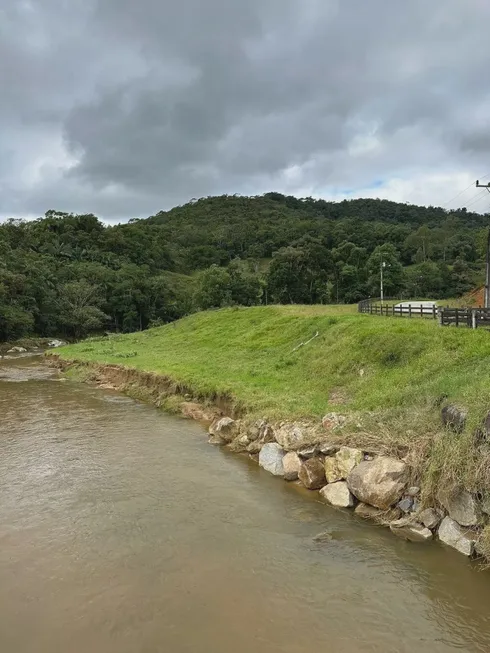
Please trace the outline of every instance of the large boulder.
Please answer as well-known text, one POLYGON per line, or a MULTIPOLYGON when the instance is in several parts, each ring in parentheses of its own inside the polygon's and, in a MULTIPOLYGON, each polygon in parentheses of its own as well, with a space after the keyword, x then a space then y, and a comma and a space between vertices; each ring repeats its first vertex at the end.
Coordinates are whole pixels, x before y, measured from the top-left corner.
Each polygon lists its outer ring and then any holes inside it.
POLYGON ((403 539, 414 542, 426 542, 432 540, 432 532, 427 528, 421 524, 415 523, 408 518, 404 518, 397 520, 390 523, 390 529, 394 534, 403 539))
POLYGON ((338 469, 343 480, 348 477, 348 476, 359 463, 363 461, 364 455, 361 450, 348 447, 341 447, 341 449, 337 452, 335 457, 337 462, 338 469))
POLYGON ((447 405, 442 408, 441 415, 443 425, 453 431, 459 433, 463 431, 465 427, 467 418, 467 411, 454 405, 447 405))
POLYGON ((299 471, 302 464, 302 460, 296 452, 289 452, 283 457, 284 478, 288 481, 293 481, 298 479, 299 471))
POLYGON ((354 498, 345 482, 338 482, 327 485, 320 490, 320 495, 324 501, 335 507, 344 508, 350 508, 354 506, 354 498))
POLYGON ((283 460, 285 453, 278 443, 265 443, 259 453, 259 465, 264 469, 274 475, 283 477, 284 474, 283 460))
POLYGON ((294 423, 282 424, 275 432, 275 440, 285 450, 296 450, 304 448, 310 445, 315 444, 318 440, 318 434, 313 429, 309 429, 301 425, 294 423))
POLYGON ((469 557, 474 554, 476 538, 472 534, 467 532, 457 523, 449 517, 445 517, 442 521, 439 527, 438 534, 439 540, 445 544, 455 549, 464 555, 469 557))
POLYGON ((477 526, 481 521, 481 509, 475 497, 470 493, 462 488, 457 490, 449 492, 439 492, 437 497, 442 506, 446 509, 452 519, 462 526, 477 526))
POLYGON ((387 457, 381 456, 371 461, 364 461, 357 465, 349 475, 347 481, 350 490, 359 501, 386 510, 398 502, 403 494, 408 482, 409 472, 407 465, 403 461, 387 457))
POLYGON ((236 422, 232 418, 228 417, 224 417, 216 419, 209 428, 209 433, 213 436, 217 436, 221 438, 226 442, 230 442, 236 437, 238 429, 236 422))
POLYGON ((339 468, 337 460, 335 457, 326 457, 324 463, 325 473, 326 479, 328 483, 334 483, 345 479, 342 473, 339 468))
POLYGON ((306 488, 313 490, 321 489, 326 483, 324 465, 321 459, 317 458, 312 458, 302 462, 299 472, 299 479, 306 488))

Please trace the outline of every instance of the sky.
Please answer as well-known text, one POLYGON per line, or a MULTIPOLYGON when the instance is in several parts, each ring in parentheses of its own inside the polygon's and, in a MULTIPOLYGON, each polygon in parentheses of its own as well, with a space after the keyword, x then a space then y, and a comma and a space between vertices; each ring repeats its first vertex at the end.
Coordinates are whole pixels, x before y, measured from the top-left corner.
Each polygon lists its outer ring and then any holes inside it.
POLYGON ((490 182, 490 1, 481 0, 171 0, 0 0, 0 217, 40 217, 47 209, 96 214, 108 222, 147 216, 199 197, 224 193, 254 195, 272 191, 337 200, 360 197, 377 197, 412 203, 490 212, 490 193, 474 188, 475 179, 490 182))

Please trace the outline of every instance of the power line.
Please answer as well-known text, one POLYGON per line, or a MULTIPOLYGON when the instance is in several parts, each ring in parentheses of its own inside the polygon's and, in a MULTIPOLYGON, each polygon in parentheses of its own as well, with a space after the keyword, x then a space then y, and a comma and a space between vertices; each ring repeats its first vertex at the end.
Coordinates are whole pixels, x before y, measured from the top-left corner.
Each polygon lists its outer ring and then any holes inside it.
POLYGON ((482 197, 486 195, 486 191, 482 191, 474 198, 473 199, 470 203, 465 205, 466 210, 467 209, 480 201, 482 197))
MULTIPOLYGON (((469 186, 460 192, 454 197, 444 204, 443 203, 443 208, 444 208, 449 204, 462 195, 468 190, 473 187, 474 187, 474 182, 472 182, 469 186)), ((485 179, 489 176, 488 174, 483 176, 479 179, 485 179)))

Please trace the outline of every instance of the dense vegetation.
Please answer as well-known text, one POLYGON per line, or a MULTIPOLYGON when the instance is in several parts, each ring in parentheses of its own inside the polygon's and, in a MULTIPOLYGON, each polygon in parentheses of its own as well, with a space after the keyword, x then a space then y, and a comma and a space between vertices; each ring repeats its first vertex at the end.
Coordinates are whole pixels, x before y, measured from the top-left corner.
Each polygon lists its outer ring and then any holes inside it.
POLYGON ((0 340, 12 340, 32 333, 42 336, 62 335, 77 338, 102 330, 132 331, 171 321, 196 310, 238 304, 249 306, 263 303, 350 303, 379 294, 379 272, 381 261, 385 261, 385 288, 387 295, 440 298, 461 295, 480 281, 488 217, 460 210, 451 213, 439 208, 399 204, 383 200, 355 200, 336 203, 271 194, 253 198, 230 196, 204 198, 149 218, 107 227, 93 215, 77 215, 48 211, 44 218, 30 222, 10 220, 0 225, 0 340))

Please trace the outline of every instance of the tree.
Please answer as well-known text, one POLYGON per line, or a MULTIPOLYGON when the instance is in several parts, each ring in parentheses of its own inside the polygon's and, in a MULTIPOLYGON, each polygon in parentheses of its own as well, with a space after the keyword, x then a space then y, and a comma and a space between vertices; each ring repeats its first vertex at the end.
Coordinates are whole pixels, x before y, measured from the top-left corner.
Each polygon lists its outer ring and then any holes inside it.
POLYGON ((213 265, 200 274, 197 284, 197 288, 195 298, 196 304, 203 310, 231 305, 232 301, 232 281, 229 272, 224 268, 218 267, 217 265, 213 265))
POLYGON ((63 285, 60 290, 59 300, 60 314, 60 321, 66 328, 68 333, 78 339, 87 335, 91 332, 100 329, 109 318, 98 307, 102 300, 98 293, 98 287, 87 283, 86 281, 75 281, 63 285))

